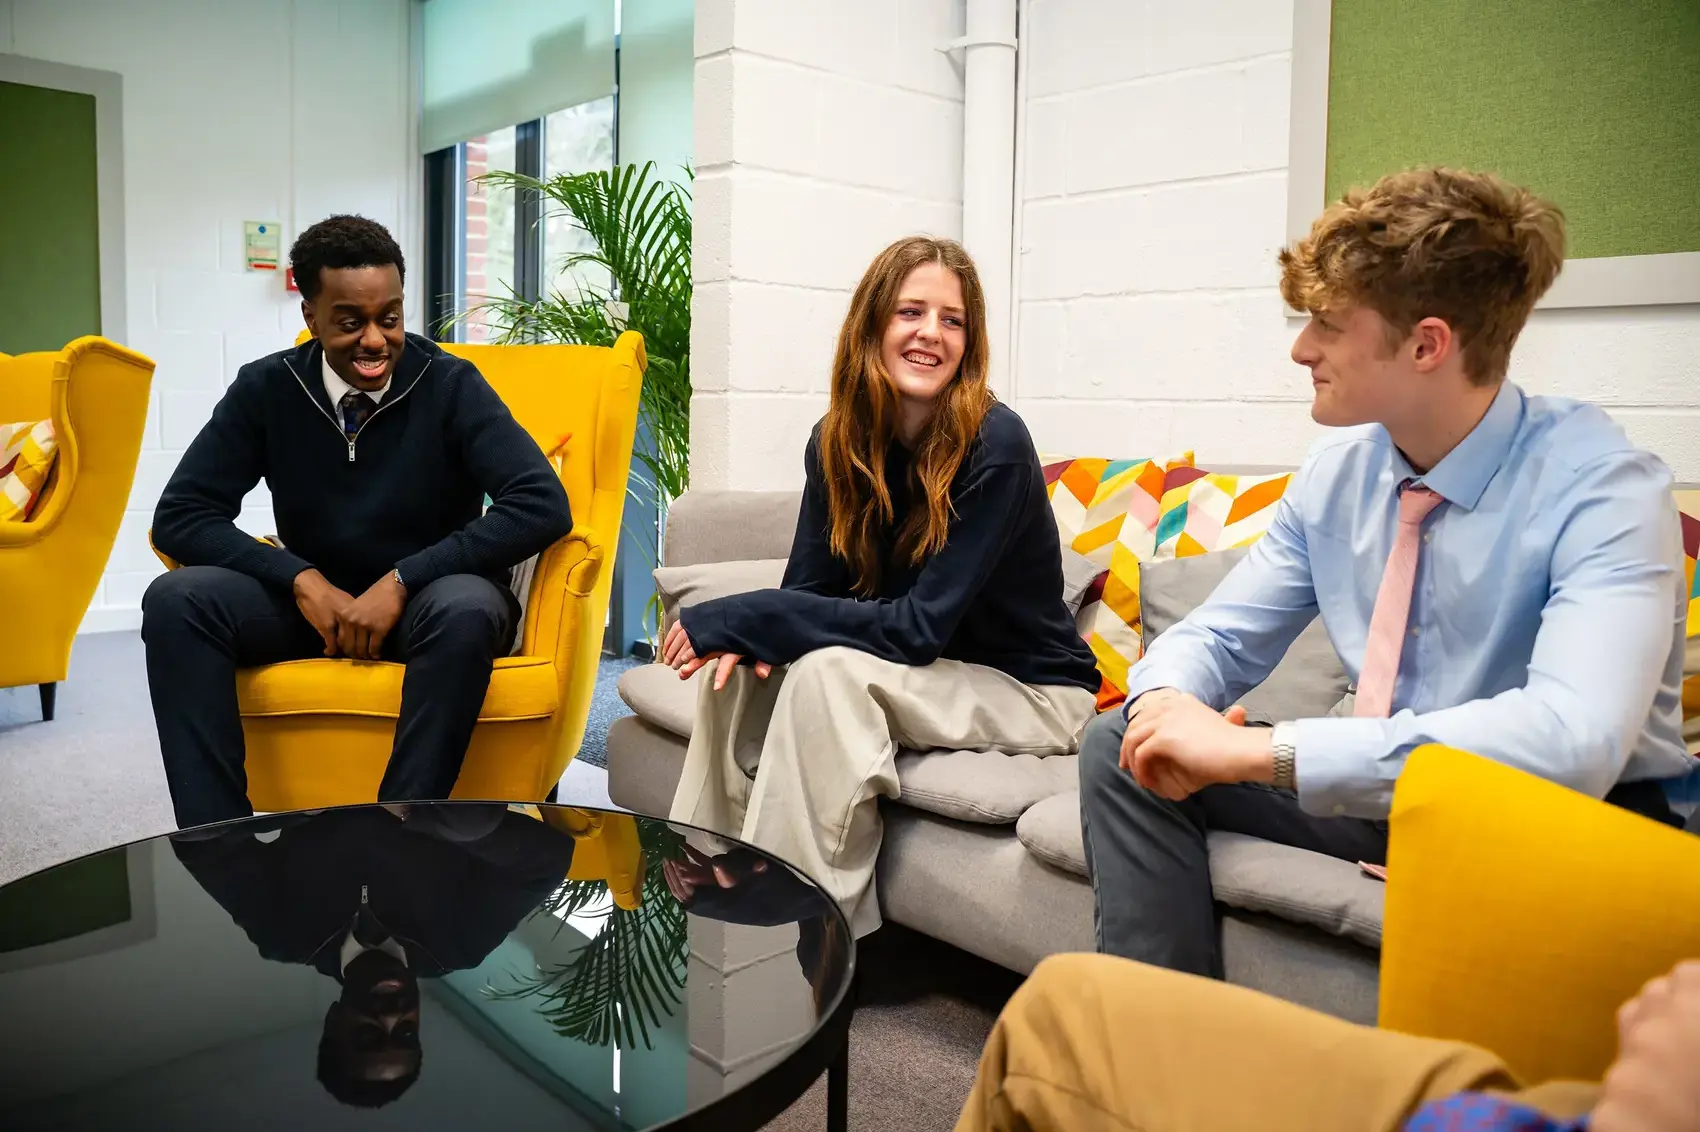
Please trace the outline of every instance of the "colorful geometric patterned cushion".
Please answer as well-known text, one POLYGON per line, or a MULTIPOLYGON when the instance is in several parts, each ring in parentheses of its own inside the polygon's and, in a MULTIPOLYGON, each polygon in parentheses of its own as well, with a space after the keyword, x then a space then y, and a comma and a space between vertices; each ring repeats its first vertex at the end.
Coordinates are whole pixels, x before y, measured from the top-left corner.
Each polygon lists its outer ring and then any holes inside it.
POLYGON ((1097 702, 1101 712, 1125 699, 1127 669, 1141 654, 1140 606, 1138 593, 1139 561, 1150 557, 1156 547, 1156 531, 1164 480, 1171 470, 1191 466, 1191 451, 1171 460, 1120 460, 1058 456, 1041 456, 1049 498, 1062 545, 1098 565, 1102 572, 1087 589, 1076 618, 1076 626, 1096 657, 1101 679, 1097 702))
POLYGON ((1688 596, 1687 645, 1682 692, 1684 731, 1691 752, 1700 754, 1700 570, 1696 569, 1700 556, 1700 490, 1681 490, 1673 493, 1679 509, 1685 560, 1685 583, 1688 596))
POLYGON ((56 455, 57 445, 51 420, 0 424, 0 521, 20 521, 28 519, 39 495, 51 472, 56 455))
POLYGON ((1266 532, 1274 516, 1277 504, 1292 479, 1292 473, 1254 476, 1221 474, 1189 466, 1174 469, 1166 477, 1157 525, 1154 560, 1162 561, 1251 545, 1266 532))

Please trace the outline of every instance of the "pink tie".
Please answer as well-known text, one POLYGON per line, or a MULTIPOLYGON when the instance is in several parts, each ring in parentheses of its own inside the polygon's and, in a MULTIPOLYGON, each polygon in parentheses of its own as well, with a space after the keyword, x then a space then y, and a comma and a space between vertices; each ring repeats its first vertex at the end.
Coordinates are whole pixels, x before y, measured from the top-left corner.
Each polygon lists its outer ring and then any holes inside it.
POLYGON ((1354 709, 1355 716, 1384 718, 1389 715, 1408 620, 1418 558, 1421 523, 1443 498, 1425 487, 1417 486, 1403 490, 1399 503, 1399 525, 1383 575, 1372 615, 1354 709))

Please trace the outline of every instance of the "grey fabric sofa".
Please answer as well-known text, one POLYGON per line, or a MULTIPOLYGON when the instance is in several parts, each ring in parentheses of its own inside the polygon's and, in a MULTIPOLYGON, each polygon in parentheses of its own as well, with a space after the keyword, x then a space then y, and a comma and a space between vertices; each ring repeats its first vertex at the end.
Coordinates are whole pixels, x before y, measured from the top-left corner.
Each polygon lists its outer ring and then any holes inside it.
MULTIPOLYGON (((902 798, 884 805, 885 834, 877 875, 883 916, 1024 974, 1050 953, 1093 950, 1093 904, 1085 872, 1075 757, 1010 756, 983 752, 902 752, 898 761, 902 798)), ((1210 840, 1214 888, 1220 911, 1227 979, 1358 1022, 1375 1021, 1384 886, 1347 862, 1238 835, 1215 833, 1210 840)), ((618 689, 636 715, 615 721, 606 741, 613 801, 638 812, 666 815, 680 774, 698 687, 658 663, 625 672, 618 689)), ((800 502, 797 492, 699 492, 678 499, 668 514, 662 559, 669 567, 785 558, 789 550, 800 502)), ((1346 678, 1318 622, 1305 632, 1276 673, 1244 701, 1254 717, 1292 718, 1336 711, 1346 691, 1346 678)), ((1143 566, 1140 583, 1147 640, 1171 624, 1209 593, 1240 551, 1143 566)))

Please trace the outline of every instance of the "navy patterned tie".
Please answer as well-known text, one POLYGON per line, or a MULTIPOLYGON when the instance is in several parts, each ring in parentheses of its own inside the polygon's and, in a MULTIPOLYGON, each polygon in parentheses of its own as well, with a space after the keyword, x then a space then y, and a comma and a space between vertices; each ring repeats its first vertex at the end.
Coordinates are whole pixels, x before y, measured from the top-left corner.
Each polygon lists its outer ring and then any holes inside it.
POLYGON ((351 443, 362 426, 378 407, 378 403, 367 394, 351 390, 342 397, 339 403, 345 435, 351 443))

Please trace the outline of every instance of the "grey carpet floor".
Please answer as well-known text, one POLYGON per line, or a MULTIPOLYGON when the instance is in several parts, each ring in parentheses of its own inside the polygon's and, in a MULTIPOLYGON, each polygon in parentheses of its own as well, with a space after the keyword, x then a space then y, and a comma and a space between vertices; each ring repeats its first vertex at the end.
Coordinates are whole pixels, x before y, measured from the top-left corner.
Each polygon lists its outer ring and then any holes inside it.
MULTIPOLYGON (((980 1053, 1000 1009, 1021 982, 1020 976, 948 945, 892 924, 859 944, 860 995, 850 1034, 848 1128, 862 1132, 951 1132, 973 1083, 980 1053)), ((824 1077, 767 1128, 767 1132, 818 1132, 826 1122, 826 1086, 824 1077)))
POLYGON ((617 681, 622 673, 644 662, 633 659, 619 659, 605 657, 601 662, 586 725, 585 735, 577 759, 605 769, 607 764, 606 739, 609 728, 613 721, 632 712, 618 696, 617 681))
MULTIPOLYGON (((0 689, 0 883, 83 854, 166 832, 174 828, 146 686, 141 640, 135 632, 80 637, 74 649, 70 679, 59 687, 56 721, 42 724, 35 688, 0 689)), ((944 1132, 952 1128, 972 1081, 979 1053, 998 1010, 1019 981, 1012 973, 893 925, 863 943, 861 1001, 851 1030, 850 1127, 861 1132, 944 1132)), ((636 662, 609 661, 603 664, 579 761, 606 766, 605 735, 612 720, 628 712, 613 688, 620 671, 636 662)), ((825 1126, 825 1079, 768 1127, 773 1132, 815 1132, 825 1126)))

